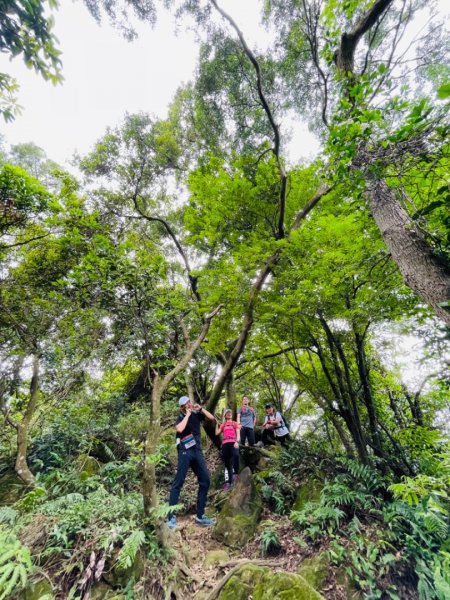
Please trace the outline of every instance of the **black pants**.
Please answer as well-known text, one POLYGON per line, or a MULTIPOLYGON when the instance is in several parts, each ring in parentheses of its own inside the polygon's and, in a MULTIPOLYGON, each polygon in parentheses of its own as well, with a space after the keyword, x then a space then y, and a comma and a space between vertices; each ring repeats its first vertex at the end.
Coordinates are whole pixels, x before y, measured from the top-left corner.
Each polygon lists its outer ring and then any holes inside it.
POLYGON ((222 445, 221 451, 221 455, 225 465, 228 475, 228 482, 231 484, 233 480, 233 473, 236 474, 239 472, 239 449, 234 447, 234 443, 229 442, 222 445))
POLYGON ((264 429, 262 433, 262 442, 266 445, 274 445, 276 441, 280 442, 282 446, 285 446, 287 441, 290 439, 289 433, 279 437, 275 436, 274 431, 269 429, 264 429))
POLYGON ((198 518, 201 518, 204 514, 207 499, 207 495, 210 484, 210 478, 205 459, 201 449, 197 445, 186 450, 180 444, 178 447, 178 463, 176 475, 171 487, 169 502, 169 506, 177 505, 181 490, 190 467, 197 477, 199 486, 197 498, 197 505, 196 509, 198 518))
POLYGON ((240 444, 245 445, 246 438, 249 442, 249 446, 254 446, 255 442, 255 433, 253 428, 249 427, 242 427, 240 433, 240 444))

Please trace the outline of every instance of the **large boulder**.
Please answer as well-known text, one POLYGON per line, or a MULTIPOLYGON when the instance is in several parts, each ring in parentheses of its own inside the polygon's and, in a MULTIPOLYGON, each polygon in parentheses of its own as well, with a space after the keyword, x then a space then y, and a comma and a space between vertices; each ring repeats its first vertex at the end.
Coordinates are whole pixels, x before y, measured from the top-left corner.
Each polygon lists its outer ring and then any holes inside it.
POLYGON ((262 500, 259 492, 253 480, 250 468, 246 466, 240 474, 239 479, 233 487, 231 492, 228 498, 225 502, 217 520, 217 524, 214 526, 212 534, 215 539, 228 546, 235 548, 242 548, 254 535, 260 516, 262 508, 262 500))
POLYGON ((274 449, 260 448, 256 446, 243 446, 240 449, 241 466, 245 467, 249 467, 252 472, 260 472, 269 469, 274 457, 274 449))
POLYGON ((267 567, 263 567, 249 563, 241 567, 227 582, 219 595, 218 600, 246 600, 251 597, 254 600, 325 600, 304 578, 299 575, 283 572, 276 572, 267 567))

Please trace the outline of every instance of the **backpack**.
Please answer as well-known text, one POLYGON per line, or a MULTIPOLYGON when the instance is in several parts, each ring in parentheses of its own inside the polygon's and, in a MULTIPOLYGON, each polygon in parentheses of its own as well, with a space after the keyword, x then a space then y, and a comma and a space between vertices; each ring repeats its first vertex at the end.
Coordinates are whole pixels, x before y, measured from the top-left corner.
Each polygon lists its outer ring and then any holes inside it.
POLYGON ((229 423, 225 422, 224 425, 222 433, 223 436, 225 433, 225 429, 228 428, 232 428, 234 433, 235 439, 236 441, 237 439, 237 429, 234 424, 234 420, 229 423))
POLYGON ((285 426, 288 430, 289 432, 290 430, 290 424, 286 419, 283 414, 280 413, 282 420, 285 426))
POLYGON ((281 420, 280 424, 276 427, 273 429, 279 429, 283 427, 286 427, 289 433, 290 429, 290 425, 289 422, 288 422, 280 411, 276 411, 275 414, 279 414, 281 418, 281 420))

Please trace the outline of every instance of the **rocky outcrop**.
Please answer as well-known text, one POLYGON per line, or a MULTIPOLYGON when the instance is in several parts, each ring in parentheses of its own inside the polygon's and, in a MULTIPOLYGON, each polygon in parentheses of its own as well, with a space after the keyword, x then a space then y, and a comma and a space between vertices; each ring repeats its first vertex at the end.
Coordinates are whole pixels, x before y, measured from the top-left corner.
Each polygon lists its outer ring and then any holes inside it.
POLYGON ((228 546, 235 548, 242 548, 254 535, 260 516, 262 508, 262 500, 260 495, 253 480, 250 468, 246 467, 240 474, 238 482, 233 487, 227 500, 218 516, 217 523, 214 527, 212 534, 215 539, 228 546))
POLYGON ((250 563, 243 566, 233 574, 224 586, 219 595, 217 600, 246 600, 251 597, 254 600, 325 600, 322 595, 315 590, 302 576, 291 573, 274 571, 268 567, 261 567, 250 563))
POLYGON ((273 459, 273 452, 277 450, 277 448, 273 448, 269 449, 256 447, 245 446, 240 449, 241 464, 250 468, 252 472, 260 472, 269 469, 273 459))

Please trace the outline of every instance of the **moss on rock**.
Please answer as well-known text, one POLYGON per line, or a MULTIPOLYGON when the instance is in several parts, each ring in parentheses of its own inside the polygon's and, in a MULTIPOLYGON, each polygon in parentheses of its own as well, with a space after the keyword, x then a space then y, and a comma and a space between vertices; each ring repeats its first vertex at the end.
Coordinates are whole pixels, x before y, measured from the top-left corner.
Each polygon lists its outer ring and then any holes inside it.
POLYGON ((11 505, 18 501, 28 490, 27 486, 22 481, 13 470, 8 470, 5 474, 0 477, 0 506, 7 505, 11 505))
POLYGON ((303 577, 291 573, 281 572, 275 572, 268 568, 249 564, 242 567, 230 578, 219 596, 219 600, 245 600, 251 596, 254 600, 325 600, 303 577))
POLYGON ((79 478, 83 481, 99 473, 101 468, 99 461, 93 457, 86 454, 82 454, 77 458, 77 463, 79 471, 79 478))
POLYGON ((329 568, 329 558, 327 552, 322 552, 317 555, 303 560, 296 572, 301 576, 313 587, 320 590, 323 586, 327 576, 329 568))
POLYGON ((262 508, 262 500, 260 495, 253 480, 250 469, 247 466, 241 473, 237 484, 234 486, 230 495, 219 514, 217 522, 212 534, 214 538, 228 546, 232 547, 241 548, 252 538, 255 532, 262 508))
POLYGON ((26 587, 23 593, 24 600, 39 600, 45 598, 45 600, 54 600, 54 595, 52 586, 48 580, 44 579, 37 582, 29 582, 26 587))
POLYGON ((118 567, 117 563, 113 563, 113 566, 111 570, 105 569, 102 576, 108 584, 114 588, 126 586, 130 580, 138 581, 144 572, 145 564, 143 553, 139 551, 136 555, 133 564, 127 568, 118 567))
POLYGON ((323 486, 323 482, 316 480, 309 480, 308 483, 298 488, 295 501, 294 503, 293 510, 298 511, 302 510, 308 502, 314 502, 319 500, 320 496, 323 486))
POLYGON ((207 567, 214 566, 229 560, 229 553, 225 550, 212 550, 207 553, 203 564, 207 567))

